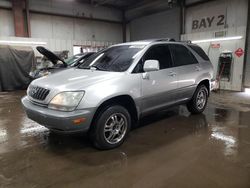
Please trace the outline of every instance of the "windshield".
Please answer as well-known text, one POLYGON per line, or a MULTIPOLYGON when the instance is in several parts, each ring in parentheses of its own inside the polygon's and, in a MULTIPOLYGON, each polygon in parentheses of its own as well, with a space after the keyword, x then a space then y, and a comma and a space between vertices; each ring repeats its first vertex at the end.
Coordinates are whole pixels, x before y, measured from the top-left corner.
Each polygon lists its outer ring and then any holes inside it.
POLYGON ((79 55, 76 55, 72 56, 65 60, 64 60, 67 65, 71 65, 72 64, 78 59, 82 56, 78 54, 79 55))
POLYGON ((126 71, 130 66, 137 54, 142 50, 144 46, 138 45, 123 45, 121 46, 114 46, 107 49, 105 49, 93 55, 88 59, 84 62, 86 63, 80 65, 79 68, 86 69, 94 68, 94 69, 103 71, 122 72, 126 71))

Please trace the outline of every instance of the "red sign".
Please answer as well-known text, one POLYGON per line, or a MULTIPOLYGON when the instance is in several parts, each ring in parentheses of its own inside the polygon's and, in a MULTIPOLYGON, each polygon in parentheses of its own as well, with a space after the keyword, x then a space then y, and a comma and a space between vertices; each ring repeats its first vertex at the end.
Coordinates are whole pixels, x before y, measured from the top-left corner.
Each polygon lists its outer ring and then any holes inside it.
POLYGON ((216 44, 211 44, 211 48, 220 48, 220 44, 218 43, 214 43, 216 44))
POLYGON ((238 48, 235 52, 236 56, 241 57, 244 53, 243 49, 242 48, 238 48))

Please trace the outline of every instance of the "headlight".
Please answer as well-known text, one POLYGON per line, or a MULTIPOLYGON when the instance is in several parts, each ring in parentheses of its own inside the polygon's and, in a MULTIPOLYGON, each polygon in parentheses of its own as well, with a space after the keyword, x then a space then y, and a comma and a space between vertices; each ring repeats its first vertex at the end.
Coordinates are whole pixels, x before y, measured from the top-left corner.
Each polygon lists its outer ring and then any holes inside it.
POLYGON ((57 110, 66 111, 73 111, 77 107, 81 100, 84 95, 84 91, 79 91, 81 92, 63 92, 56 95, 50 102, 48 106, 48 108, 57 110))

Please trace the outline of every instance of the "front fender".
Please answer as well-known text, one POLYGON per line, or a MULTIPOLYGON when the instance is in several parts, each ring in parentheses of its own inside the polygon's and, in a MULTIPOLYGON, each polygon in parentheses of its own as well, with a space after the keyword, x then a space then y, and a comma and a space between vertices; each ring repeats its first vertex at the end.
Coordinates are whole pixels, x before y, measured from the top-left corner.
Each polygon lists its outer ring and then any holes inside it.
POLYGON ((112 98, 123 95, 127 95, 131 96, 134 101, 137 102, 137 105, 141 105, 138 103, 140 96, 141 98, 141 78, 139 74, 132 74, 128 73, 130 74, 126 74, 121 77, 110 80, 109 80, 95 84, 86 88, 85 90, 85 94, 82 100, 78 106, 77 109, 91 108, 97 108, 104 102, 112 98))

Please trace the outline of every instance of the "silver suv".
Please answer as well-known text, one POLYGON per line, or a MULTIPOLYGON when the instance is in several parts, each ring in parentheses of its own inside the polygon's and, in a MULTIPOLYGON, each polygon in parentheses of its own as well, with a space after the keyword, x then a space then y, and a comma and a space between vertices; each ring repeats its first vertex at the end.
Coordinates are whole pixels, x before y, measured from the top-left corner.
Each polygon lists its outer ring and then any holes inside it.
POLYGON ((83 64, 79 66, 35 80, 31 83, 27 91, 27 95, 22 99, 22 103, 29 118, 43 125, 52 131, 63 132, 88 132, 93 142, 94 146, 100 149, 109 149, 114 148, 122 144, 128 134, 131 127, 136 124, 141 117, 173 105, 186 104, 189 111, 195 115, 204 111, 211 88, 211 81, 213 74, 213 67, 204 51, 198 46, 190 43, 176 42, 166 39, 153 40, 125 43, 112 46, 97 53, 92 56, 83 64))

